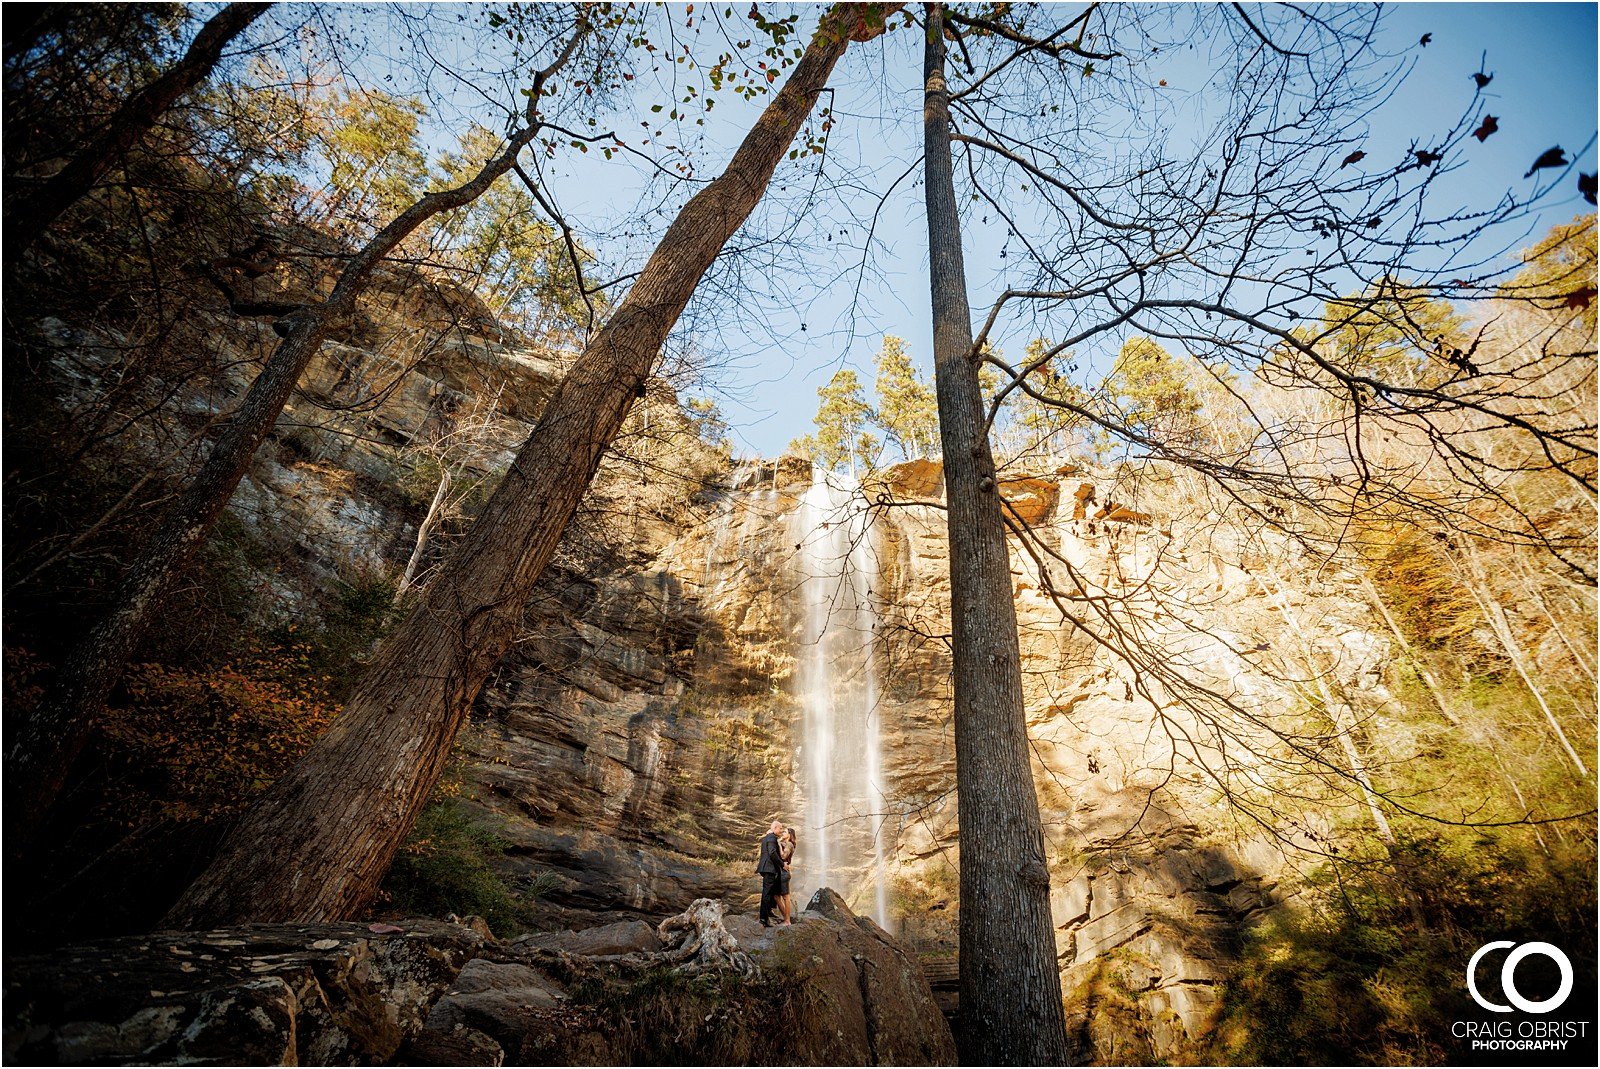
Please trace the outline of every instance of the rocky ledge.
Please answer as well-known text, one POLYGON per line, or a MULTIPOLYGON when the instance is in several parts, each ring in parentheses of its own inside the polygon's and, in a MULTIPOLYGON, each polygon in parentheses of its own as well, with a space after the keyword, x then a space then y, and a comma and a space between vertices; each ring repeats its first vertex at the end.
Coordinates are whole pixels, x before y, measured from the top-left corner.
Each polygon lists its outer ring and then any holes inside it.
POLYGON ((791 927, 764 928, 751 916, 723 917, 721 903, 705 900, 656 926, 637 920, 497 942, 480 926, 421 920, 384 924, 272 925, 110 940, 11 961, 6 965, 4 1055, 6 1064, 185 1064, 464 1065, 541 1064, 955 1064, 954 1042, 913 955, 869 919, 855 917, 834 892, 823 889, 791 927))

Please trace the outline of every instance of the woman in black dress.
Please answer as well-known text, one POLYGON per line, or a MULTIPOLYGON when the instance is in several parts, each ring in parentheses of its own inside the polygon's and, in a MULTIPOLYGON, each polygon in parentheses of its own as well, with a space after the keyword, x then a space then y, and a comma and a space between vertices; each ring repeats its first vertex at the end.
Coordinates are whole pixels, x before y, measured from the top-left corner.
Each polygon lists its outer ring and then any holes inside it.
POLYGON ((786 925, 792 925, 794 911, 791 890, 790 862, 794 854, 796 843, 796 833, 794 827, 787 827, 779 839, 779 854, 784 866, 779 877, 777 900, 786 925))

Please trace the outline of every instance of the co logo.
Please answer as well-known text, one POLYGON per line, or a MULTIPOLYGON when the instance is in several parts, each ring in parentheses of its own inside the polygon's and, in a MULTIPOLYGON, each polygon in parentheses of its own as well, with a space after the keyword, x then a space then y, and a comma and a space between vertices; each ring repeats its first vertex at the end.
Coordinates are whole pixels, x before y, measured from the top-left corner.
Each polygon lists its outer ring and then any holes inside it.
POLYGON ((1574 977, 1570 961, 1560 949, 1549 943, 1537 941, 1525 943, 1519 946, 1510 941, 1500 940, 1486 943, 1473 954, 1467 966, 1467 985, 1470 995, 1478 1005, 1493 1012, 1508 1013, 1514 1007, 1527 1013, 1540 1014, 1549 1012, 1561 1006, 1569 996, 1573 987, 1574 977), (1529 1000, 1523 997, 1515 986, 1515 971, 1522 960, 1534 954, 1547 956, 1555 963, 1560 973, 1560 984, 1554 995, 1542 1001, 1529 1000), (1492 951, 1515 947, 1506 957, 1501 969, 1501 984, 1503 992, 1512 1005, 1502 1005, 1488 1001, 1479 993, 1476 983, 1476 970, 1481 960, 1492 951))

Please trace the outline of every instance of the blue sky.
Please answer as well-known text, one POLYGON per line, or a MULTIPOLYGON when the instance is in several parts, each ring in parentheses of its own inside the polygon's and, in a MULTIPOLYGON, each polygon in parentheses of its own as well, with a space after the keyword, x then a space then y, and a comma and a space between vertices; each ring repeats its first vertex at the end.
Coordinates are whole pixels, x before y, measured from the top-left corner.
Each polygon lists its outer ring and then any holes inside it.
MULTIPOLYGON (((879 198, 920 153, 920 47, 915 34, 901 32, 850 50, 831 81, 836 122, 818 196, 801 203, 817 181, 814 160, 784 164, 748 233, 779 234, 791 245, 759 249, 736 280, 720 274, 699 293, 679 333, 710 366, 703 380, 685 391, 714 396, 732 426, 736 451, 771 456, 811 429, 818 388, 841 366, 855 367, 870 384, 871 361, 885 332, 903 336, 925 373, 931 368, 924 226, 919 187, 907 180, 879 205, 879 198), (868 222, 875 218, 874 239, 860 271, 868 222)), ((1473 152, 1472 165, 1438 183, 1433 196, 1463 207, 1492 205, 1507 189, 1527 191, 1523 173, 1538 154, 1558 143, 1593 173, 1597 99, 1596 6, 1589 3, 1401 3, 1388 5, 1378 45, 1412 70, 1396 94, 1367 123, 1366 147, 1394 155, 1455 121, 1472 99, 1471 73, 1482 68, 1495 76, 1482 103, 1500 121, 1500 132, 1473 152)), ((566 152, 545 163, 544 177, 564 210, 615 271, 636 271, 687 191, 649 183, 644 169, 604 162, 597 153, 566 152)), ((705 126, 666 131, 666 137, 700 138, 694 149, 701 178, 717 174, 764 101, 747 103, 723 95, 705 126)), ((1007 264, 999 258, 1004 236, 975 212, 964 223, 969 285, 976 317, 1005 283, 1007 264)), ((470 77, 453 86, 435 74, 434 136, 441 140, 467 116, 497 127, 470 77)), ((653 117, 645 110, 680 73, 671 63, 640 71, 638 101, 625 100, 600 123, 626 135, 653 117)), ((1198 90, 1206 76, 1199 53, 1145 61, 1148 75, 1169 79, 1174 95, 1198 90)), ((1534 239, 1550 225, 1588 209, 1567 182, 1522 234, 1499 235, 1511 247, 1534 239)), ((403 91, 420 68, 398 42, 370 69, 388 69, 392 88, 403 91)), ((762 5, 769 14, 798 11, 811 24, 821 5, 762 5)), ((476 57, 450 53, 447 65, 468 73, 476 57)), ((718 48, 718 26, 693 49, 718 48)), ((1008 353, 1027 339, 1002 338, 1008 353)), ((739 32, 742 10, 725 24, 739 32)), ((672 18, 682 25, 687 13, 680 6, 672 18)), ((381 57, 387 42, 372 41, 381 57)))

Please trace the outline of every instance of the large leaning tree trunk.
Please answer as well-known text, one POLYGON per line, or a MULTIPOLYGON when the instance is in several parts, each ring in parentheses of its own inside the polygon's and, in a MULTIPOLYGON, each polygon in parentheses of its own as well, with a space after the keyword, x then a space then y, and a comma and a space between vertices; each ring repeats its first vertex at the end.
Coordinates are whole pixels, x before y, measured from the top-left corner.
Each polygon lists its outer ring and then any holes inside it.
POLYGON ((5 203, 5 248, 8 259, 24 252, 70 207, 89 191, 129 148, 138 142, 174 103, 210 75, 226 46, 272 5, 268 3, 230 3, 205 23, 180 61, 130 97, 118 109, 101 132, 80 149, 58 172, 5 203))
POLYGON ((384 641, 343 713, 307 755, 252 806, 224 841, 216 858, 171 911, 165 922, 176 927, 204 927, 249 921, 278 922, 339 919, 363 909, 436 785, 455 737, 490 670, 513 641, 535 584, 647 377, 662 345, 705 271, 753 210, 850 40, 868 40, 882 30, 886 6, 838 4, 829 10, 788 80, 744 139, 725 172, 685 203, 616 313, 597 334, 557 390, 502 482, 413 612, 384 641))
POLYGON ((154 619, 166 592, 194 559, 273 426, 310 360, 318 351, 332 326, 353 312, 357 296, 380 261, 428 219, 472 202, 514 166, 518 154, 542 128, 534 108, 548 78, 568 60, 587 29, 581 25, 558 60, 535 76, 524 126, 510 136, 506 147, 467 182, 454 188, 427 194, 396 217, 356 253, 341 272, 328 298, 320 304, 284 309, 283 336, 197 471, 159 521, 114 594, 109 612, 65 658, 50 689, 11 734, 6 747, 6 806, 12 843, 26 843, 37 819, 53 805, 70 769, 88 739, 92 723, 154 619))
POLYGON ((1050 885, 1026 732, 1018 636, 1007 542, 972 333, 953 177, 942 5, 927 4, 925 67, 925 199, 928 225, 936 389, 946 488, 950 564, 957 790, 960 833, 959 997, 961 1008, 961 1062, 976 1065, 1055 1065, 1067 1062, 1066 1034, 1050 904, 1050 885))

